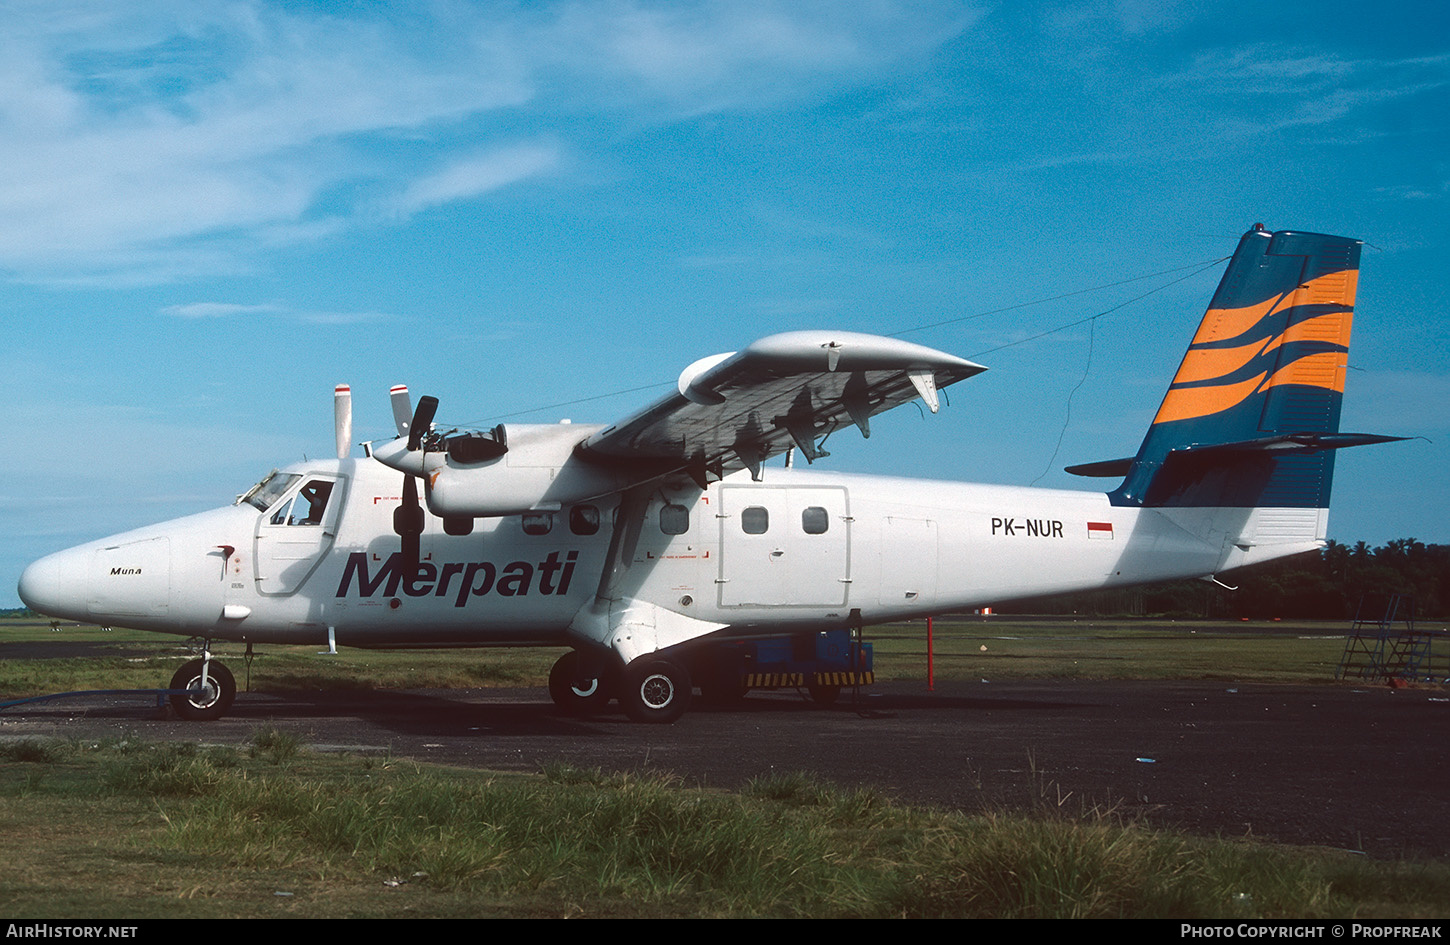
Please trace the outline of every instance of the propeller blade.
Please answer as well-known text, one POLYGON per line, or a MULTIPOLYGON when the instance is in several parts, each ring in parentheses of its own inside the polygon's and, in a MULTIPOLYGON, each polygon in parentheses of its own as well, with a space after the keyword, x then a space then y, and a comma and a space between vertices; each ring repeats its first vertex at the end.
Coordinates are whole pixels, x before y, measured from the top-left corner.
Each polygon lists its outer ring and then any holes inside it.
POLYGON ((407 385, 394 385, 390 391, 392 409, 399 436, 406 436, 409 431, 410 419, 413 413, 407 385))
POLYGON ((343 460, 349 457, 352 438, 352 415, 351 394, 349 385, 341 384, 335 387, 335 399, 334 403, 336 447, 338 459, 343 460))
POLYGON ((416 479, 412 476, 405 476, 401 503, 394 513, 394 531, 400 536, 403 562, 406 567, 415 571, 420 561, 420 537, 423 530, 423 513, 419 500, 416 479))
POLYGON ((408 533, 401 537, 400 549, 405 574, 416 575, 420 564, 421 552, 421 543, 419 534, 408 533))
POLYGON ((437 398, 425 395, 421 398, 409 425, 407 447, 410 452, 420 449, 423 436, 429 431, 439 403, 437 398))

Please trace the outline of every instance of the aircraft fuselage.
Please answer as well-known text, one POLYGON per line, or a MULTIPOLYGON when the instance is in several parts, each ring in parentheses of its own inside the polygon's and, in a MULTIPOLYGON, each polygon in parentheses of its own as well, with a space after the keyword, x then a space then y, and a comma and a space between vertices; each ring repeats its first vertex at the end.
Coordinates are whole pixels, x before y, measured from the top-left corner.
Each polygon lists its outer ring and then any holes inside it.
MULTIPOLYGON (((701 489, 686 477, 666 478, 652 490, 632 552, 613 565, 615 595, 723 628, 725 635, 781 633, 877 623, 996 604, 1028 596, 1195 576, 1318 547, 1323 509, 1246 509, 1228 530, 1191 510, 1115 506, 1101 493, 836 474, 772 467, 758 483, 741 473, 701 489), (1265 540, 1245 546, 1241 536, 1258 530, 1265 540)), ((428 515, 417 571, 405 566, 391 519, 400 501, 400 476, 370 459, 300 463, 279 473, 290 484, 261 507, 245 502, 74 547, 37 561, 24 573, 20 592, 30 606, 56 617, 222 640, 268 643, 326 643, 362 647, 454 647, 569 644, 571 623, 600 593, 620 496, 521 515, 475 519, 470 535, 445 535, 442 519, 428 515)))

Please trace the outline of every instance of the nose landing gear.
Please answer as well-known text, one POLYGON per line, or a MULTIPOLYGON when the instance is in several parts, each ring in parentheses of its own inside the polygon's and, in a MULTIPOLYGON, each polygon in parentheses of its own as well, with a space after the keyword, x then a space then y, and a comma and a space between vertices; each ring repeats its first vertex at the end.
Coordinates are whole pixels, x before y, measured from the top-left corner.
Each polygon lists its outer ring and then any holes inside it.
POLYGON ((186 695, 174 695, 170 697, 171 704, 178 717, 191 721, 207 721, 219 719, 228 711, 235 697, 236 687, 233 675, 223 663, 208 656, 186 662, 172 677, 170 688, 174 690, 186 690, 186 695))

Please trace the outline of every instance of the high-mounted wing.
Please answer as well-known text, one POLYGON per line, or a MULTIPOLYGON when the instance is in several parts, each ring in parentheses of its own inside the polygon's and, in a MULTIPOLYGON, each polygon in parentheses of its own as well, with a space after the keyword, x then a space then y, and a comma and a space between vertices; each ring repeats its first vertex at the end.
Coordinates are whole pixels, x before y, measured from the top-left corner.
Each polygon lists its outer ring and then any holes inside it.
MULTIPOLYGON (((588 429, 574 424, 503 425, 487 433, 441 434, 430 431, 436 401, 426 397, 418 404, 421 417, 405 418, 394 399, 404 437, 366 444, 370 457, 405 473, 404 506, 417 509, 414 477, 423 479, 428 509, 464 528, 466 519, 547 511, 621 492, 683 469, 702 487, 732 472, 748 468, 758 480, 762 463, 795 445, 810 462, 825 455, 820 442, 832 431, 853 423, 868 437, 870 417, 920 396, 935 413, 939 389, 985 370, 982 366, 926 347, 895 339, 849 332, 807 331, 768 336, 743 350, 696 361, 681 374, 676 392, 612 427, 588 429)), ((417 512, 406 512, 395 524, 400 536, 422 531, 417 512)))
POLYGON ((761 463, 795 445, 810 462, 827 454, 819 447, 824 436, 851 423, 870 436, 869 418, 920 396, 933 413, 938 409, 937 390, 986 370, 981 365, 920 345, 892 338, 850 332, 800 331, 768 336, 739 352, 713 356, 691 364, 681 375, 677 391, 625 420, 588 437, 578 448, 583 458, 606 465, 686 468, 701 486, 736 470, 749 469, 758 480, 761 463))

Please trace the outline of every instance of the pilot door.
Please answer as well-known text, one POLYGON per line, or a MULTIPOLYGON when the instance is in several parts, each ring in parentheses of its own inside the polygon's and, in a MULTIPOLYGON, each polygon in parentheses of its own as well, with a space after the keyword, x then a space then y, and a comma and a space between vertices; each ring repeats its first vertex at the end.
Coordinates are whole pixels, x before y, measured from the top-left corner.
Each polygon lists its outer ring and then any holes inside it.
POLYGON ((846 489, 837 487, 726 486, 721 488, 720 600, 720 606, 833 606, 846 604, 850 580, 849 523, 846 489))
POLYGON ((258 590, 265 594, 289 594, 297 590, 316 568, 333 544, 347 481, 343 477, 312 474, 307 476, 278 502, 260 517, 257 528, 254 561, 258 590))

